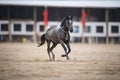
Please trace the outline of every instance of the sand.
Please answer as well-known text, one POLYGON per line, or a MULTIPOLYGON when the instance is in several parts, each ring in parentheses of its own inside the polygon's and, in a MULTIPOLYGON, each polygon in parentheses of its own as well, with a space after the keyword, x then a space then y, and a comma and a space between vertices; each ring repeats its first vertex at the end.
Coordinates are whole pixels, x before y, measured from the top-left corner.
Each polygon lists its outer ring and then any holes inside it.
POLYGON ((66 58, 60 56, 65 53, 64 52, 63 48, 59 45, 54 49, 55 57, 56 55, 56 60, 54 61, 49 61, 48 55, 46 49, 47 47, 45 43, 45 45, 38 48, 37 45, 38 44, 28 43, 24 44, 22 43, 0 43, 0 80, 120 80, 120 45, 116 44, 118 45, 110 44, 111 45, 100 44, 77 44, 73 44, 72 42, 71 47, 72 51, 71 52, 69 55, 70 56, 70 60, 66 60, 66 58))

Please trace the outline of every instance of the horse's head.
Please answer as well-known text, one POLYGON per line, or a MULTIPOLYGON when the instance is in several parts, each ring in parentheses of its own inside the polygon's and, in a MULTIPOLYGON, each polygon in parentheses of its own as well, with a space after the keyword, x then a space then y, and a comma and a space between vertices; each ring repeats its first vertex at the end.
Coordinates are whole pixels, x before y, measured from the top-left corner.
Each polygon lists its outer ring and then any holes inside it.
POLYGON ((66 16, 63 20, 60 26, 66 30, 67 28, 67 31, 73 32, 73 28, 72 23, 73 23, 72 18, 72 16, 66 16))
POLYGON ((72 32, 73 32, 73 23, 72 16, 68 16, 67 15, 65 24, 69 31, 72 32))

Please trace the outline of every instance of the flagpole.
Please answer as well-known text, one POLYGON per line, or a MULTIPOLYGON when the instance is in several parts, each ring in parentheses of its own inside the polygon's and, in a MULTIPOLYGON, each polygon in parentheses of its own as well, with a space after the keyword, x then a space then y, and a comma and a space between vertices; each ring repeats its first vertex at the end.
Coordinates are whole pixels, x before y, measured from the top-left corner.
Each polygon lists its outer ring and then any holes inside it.
POLYGON ((45 28, 44 32, 45 31, 47 30, 48 20, 48 10, 46 5, 44 8, 43 16, 43 20, 45 28))
POLYGON ((82 41, 83 45, 85 42, 84 31, 85 30, 83 25, 82 32, 82 41))
MULTIPOLYGON (((83 45, 85 42, 84 31, 85 29, 84 28, 85 26, 82 22, 82 41, 83 45)), ((84 8, 82 8, 82 19, 84 19, 84 14, 83 16, 84 8)))

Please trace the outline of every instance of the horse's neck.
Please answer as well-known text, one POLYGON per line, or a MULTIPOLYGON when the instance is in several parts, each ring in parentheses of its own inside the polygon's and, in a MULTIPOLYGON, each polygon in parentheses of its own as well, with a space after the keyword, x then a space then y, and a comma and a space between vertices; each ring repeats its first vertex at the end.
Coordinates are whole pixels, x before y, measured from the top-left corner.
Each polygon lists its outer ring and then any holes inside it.
POLYGON ((63 32, 67 32, 66 33, 70 31, 65 27, 67 26, 63 25, 61 28, 65 31, 63 32))

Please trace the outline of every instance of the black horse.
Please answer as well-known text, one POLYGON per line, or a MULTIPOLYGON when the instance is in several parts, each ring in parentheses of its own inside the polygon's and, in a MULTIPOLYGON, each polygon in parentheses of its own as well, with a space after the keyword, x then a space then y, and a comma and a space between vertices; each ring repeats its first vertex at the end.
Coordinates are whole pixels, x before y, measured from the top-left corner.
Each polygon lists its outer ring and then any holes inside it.
POLYGON ((58 43, 60 43, 64 49, 65 53, 65 54, 60 56, 65 57, 69 60, 69 58, 68 54, 69 54, 71 50, 70 46, 69 42, 70 44, 70 36, 69 31, 72 32, 73 31, 72 22, 73 24, 72 17, 73 16, 68 16, 64 18, 60 26, 60 28, 54 27, 49 28, 46 32, 46 33, 41 36, 41 40, 40 43, 37 44, 39 44, 38 47, 44 44, 46 40, 47 42, 47 49, 50 61, 53 60, 55 60, 55 56, 52 50, 55 48, 58 43), (50 51, 52 54, 52 58, 51 60, 50 51), (52 42, 53 44, 50 48, 50 44, 52 42), (67 48, 65 47, 67 46, 67 48), (68 48, 68 50, 66 49, 68 48), (66 46, 65 45, 66 43, 66 46))

